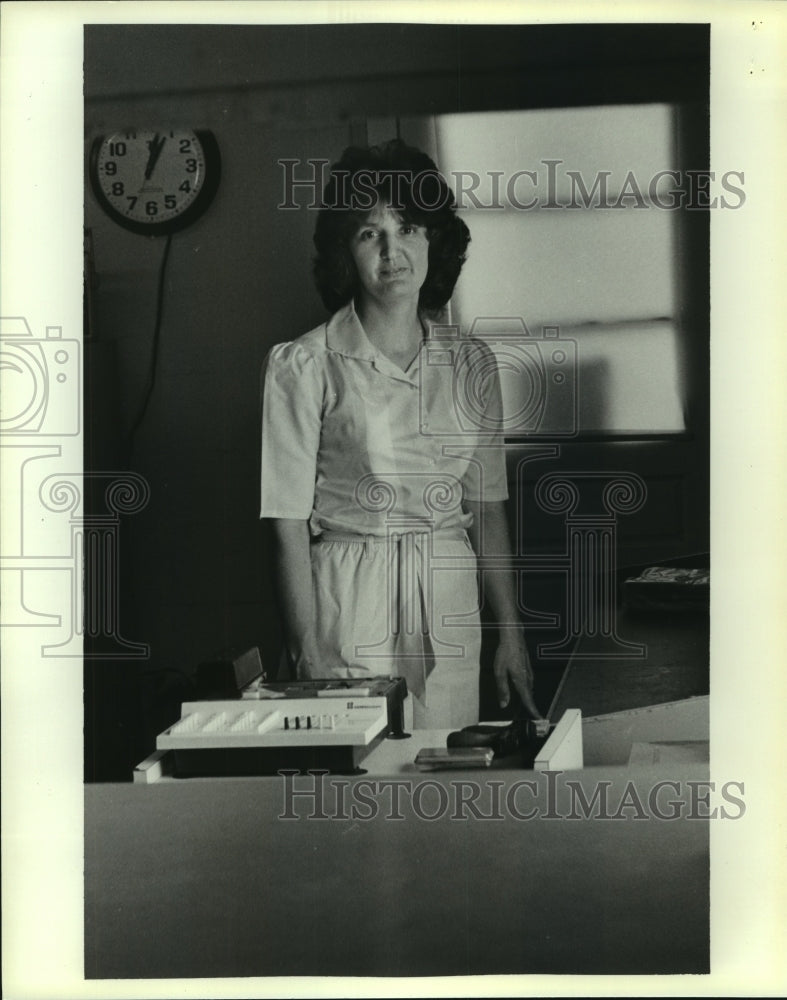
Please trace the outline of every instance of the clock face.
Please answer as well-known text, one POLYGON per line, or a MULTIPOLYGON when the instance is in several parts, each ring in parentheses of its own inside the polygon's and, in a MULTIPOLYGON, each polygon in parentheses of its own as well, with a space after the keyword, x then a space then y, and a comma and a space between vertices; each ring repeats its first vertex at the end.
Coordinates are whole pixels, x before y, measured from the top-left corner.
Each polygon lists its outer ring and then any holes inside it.
POLYGON ((218 149, 211 134, 183 129, 120 131, 96 141, 91 160, 91 178, 94 190, 103 207, 117 222, 136 232, 149 233, 171 232, 194 220, 207 206, 216 188, 219 167, 218 149))

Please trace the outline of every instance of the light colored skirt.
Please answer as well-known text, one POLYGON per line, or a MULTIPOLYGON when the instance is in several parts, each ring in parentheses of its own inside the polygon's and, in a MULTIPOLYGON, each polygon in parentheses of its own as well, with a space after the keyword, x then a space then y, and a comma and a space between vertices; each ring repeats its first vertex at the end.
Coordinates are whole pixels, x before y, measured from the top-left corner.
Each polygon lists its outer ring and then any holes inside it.
POLYGON ((325 532, 311 547, 316 625, 318 648, 337 652, 346 666, 329 676, 353 677, 403 675, 413 698, 414 728, 453 729, 478 722, 479 663, 481 639, 476 558, 465 531, 452 529, 433 532, 392 532, 386 537, 325 532))

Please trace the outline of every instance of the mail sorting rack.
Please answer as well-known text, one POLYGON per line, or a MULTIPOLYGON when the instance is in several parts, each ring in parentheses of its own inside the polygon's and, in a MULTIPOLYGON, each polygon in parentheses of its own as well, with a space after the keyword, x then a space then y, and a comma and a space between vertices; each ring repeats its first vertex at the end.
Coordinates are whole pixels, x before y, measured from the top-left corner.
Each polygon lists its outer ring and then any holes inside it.
POLYGON ((251 702, 246 700, 182 703, 181 719, 157 737, 157 750, 172 751, 174 773, 177 777, 200 776, 237 776, 274 774, 281 770, 326 770, 333 773, 358 773, 363 759, 384 736, 388 724, 387 701, 385 697, 339 699, 312 698, 304 699, 290 698, 283 702, 251 702))

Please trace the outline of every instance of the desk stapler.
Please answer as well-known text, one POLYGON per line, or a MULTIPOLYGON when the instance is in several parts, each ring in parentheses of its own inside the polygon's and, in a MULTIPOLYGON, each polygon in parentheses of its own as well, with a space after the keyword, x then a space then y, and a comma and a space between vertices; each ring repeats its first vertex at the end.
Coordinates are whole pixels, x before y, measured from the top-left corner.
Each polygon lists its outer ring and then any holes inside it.
POLYGON ((427 770, 462 767, 489 767, 493 765, 539 770, 581 769, 583 765, 582 722, 580 709, 568 709, 556 725, 545 719, 517 718, 507 725, 495 724, 478 724, 465 727, 448 735, 445 748, 424 748, 414 762, 420 769, 427 770))
POLYGON ((546 719, 535 720, 519 717, 506 726, 477 724, 449 734, 447 740, 447 748, 472 747, 491 748, 494 760, 516 756, 518 765, 530 768, 555 727, 546 719))

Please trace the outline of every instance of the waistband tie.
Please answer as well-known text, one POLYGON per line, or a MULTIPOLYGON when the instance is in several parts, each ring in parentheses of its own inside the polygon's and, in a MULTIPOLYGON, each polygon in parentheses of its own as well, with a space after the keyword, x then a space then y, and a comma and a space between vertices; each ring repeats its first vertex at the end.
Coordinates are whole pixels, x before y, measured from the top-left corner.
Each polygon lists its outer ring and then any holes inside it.
POLYGON ((395 673, 405 677, 410 693, 424 701, 426 680, 435 665, 435 651, 430 633, 431 609, 431 597, 428 587, 424 587, 423 580, 428 577, 433 540, 467 541, 468 536, 464 528, 443 528, 434 530, 428 529, 391 530, 385 535, 378 535, 326 530, 316 539, 316 543, 331 542, 363 546, 368 559, 383 545, 389 549, 388 584, 389 627, 394 638, 395 673))

